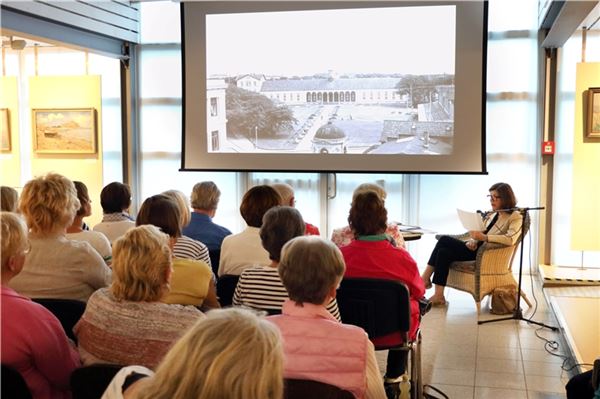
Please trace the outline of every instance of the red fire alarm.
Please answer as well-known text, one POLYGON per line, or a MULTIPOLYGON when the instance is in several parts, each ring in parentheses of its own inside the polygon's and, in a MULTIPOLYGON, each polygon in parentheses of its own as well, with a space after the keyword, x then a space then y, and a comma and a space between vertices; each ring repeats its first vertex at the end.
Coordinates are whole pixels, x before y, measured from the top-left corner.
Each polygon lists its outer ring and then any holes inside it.
POLYGON ((553 155, 555 152, 555 142, 553 141, 544 141, 542 145, 542 154, 545 155, 553 155))

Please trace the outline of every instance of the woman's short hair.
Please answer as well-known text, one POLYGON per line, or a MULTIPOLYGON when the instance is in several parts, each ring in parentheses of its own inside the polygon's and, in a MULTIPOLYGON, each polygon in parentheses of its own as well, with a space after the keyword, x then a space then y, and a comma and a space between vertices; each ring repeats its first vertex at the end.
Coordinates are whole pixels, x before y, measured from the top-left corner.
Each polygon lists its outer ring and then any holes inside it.
POLYGON ((27 228, 21 217, 17 213, 1 211, 0 213, 1 225, 1 251, 0 255, 2 269, 6 266, 10 258, 16 255, 21 251, 25 250, 27 246, 27 228))
POLYGON ((100 200, 103 211, 104 214, 114 213, 118 213, 128 209, 131 204, 131 191, 128 185, 118 182, 112 182, 103 188, 100 194, 100 200))
POLYGON ((270 259, 276 261, 280 261, 281 251, 284 244, 293 238, 304 234, 306 227, 301 215, 299 211, 294 208, 287 206, 278 206, 270 209, 265 213, 260 231, 260 235, 263 247, 269 254, 270 259))
POLYGON ((86 185, 82 182, 78 181, 73 181, 74 185, 76 189, 77 195, 78 198, 80 202, 80 206, 76 214, 78 216, 86 215, 85 214, 86 210, 85 209, 85 204, 90 202, 90 200, 88 190, 86 185))
POLYGON ((284 245, 282 252, 281 261, 278 267, 280 278, 288 293, 289 298, 299 304, 306 302, 319 305, 323 304, 327 298, 327 295, 333 286, 339 283, 345 271, 345 265, 342 254, 335 244, 316 236, 301 236, 293 239, 284 245))
POLYGON ((365 192, 356 196, 351 207, 348 218, 348 222, 350 227, 356 236, 361 235, 372 235, 384 233, 387 227, 387 211, 381 198, 375 192, 365 192))
POLYGON ((240 212, 247 225, 253 227, 261 227, 264 214, 273 207, 279 206, 281 202, 281 198, 275 189, 267 185, 261 185, 253 187, 244 194, 240 208, 240 212))
POLYGON ((174 201, 175 201, 178 206, 180 213, 180 222, 181 228, 188 226, 191 220, 191 213, 188 200, 184 193, 180 191, 176 190, 169 190, 162 193, 174 201))
POLYGON ((280 333, 275 325, 247 310, 236 308, 211 310, 205 318, 197 322, 168 352, 152 377, 141 381, 136 399, 179 399, 196 398, 209 399, 232 398, 257 399, 281 399, 283 395, 283 352, 280 333))
POLYGON ((168 235, 160 231, 157 227, 150 225, 144 225, 131 229, 113 243, 112 249, 113 253, 112 263, 113 279, 110 291, 117 300, 138 301, 159 301, 168 290, 168 283, 167 279, 168 271, 172 266, 172 261, 168 235))
POLYGON ((495 191, 497 194, 501 201, 501 209, 508 209, 516 207, 517 201, 516 197, 510 185, 506 183, 501 182, 493 184, 489 189, 488 192, 495 191))
POLYGON ((18 192, 14 188, 7 186, 0 186, 0 203, 1 211, 12 212, 16 212, 17 208, 18 200, 18 192))
POLYGON ((215 183, 211 181, 204 181, 194 185, 191 195, 191 204, 192 208, 196 209, 207 210, 212 210, 217 209, 220 198, 221 193, 219 189, 215 183))
POLYGON ((147 198, 143 203, 137 215, 136 224, 138 226, 150 224, 160 228, 165 233, 171 237, 176 238, 181 236, 180 211, 176 202, 166 195, 162 194, 158 194, 147 198))
POLYGON ((80 205, 75 187, 72 181, 60 174, 50 173, 45 176, 36 178, 31 180, 24 186, 19 203, 19 210, 23 215, 32 234, 47 234, 66 227, 71 224, 80 205))
POLYGON ((377 184, 373 183, 363 183, 356 187, 353 193, 353 202, 357 195, 368 192, 372 192, 376 193, 379 198, 385 201, 387 194, 384 188, 377 184))
POLYGON ((277 191, 281 198, 281 205, 293 206, 292 200, 294 197, 294 190, 292 186, 286 183, 274 183, 270 185, 277 191))

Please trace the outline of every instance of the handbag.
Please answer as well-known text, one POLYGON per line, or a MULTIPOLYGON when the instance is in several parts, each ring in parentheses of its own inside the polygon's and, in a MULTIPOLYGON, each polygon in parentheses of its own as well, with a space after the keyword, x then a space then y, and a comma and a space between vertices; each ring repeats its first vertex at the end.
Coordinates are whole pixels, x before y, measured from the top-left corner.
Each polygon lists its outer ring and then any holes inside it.
POLYGON ((508 285, 495 288, 492 293, 492 299, 490 312, 494 314, 498 314, 500 315, 513 313, 516 306, 517 300, 517 288, 513 285, 508 285))

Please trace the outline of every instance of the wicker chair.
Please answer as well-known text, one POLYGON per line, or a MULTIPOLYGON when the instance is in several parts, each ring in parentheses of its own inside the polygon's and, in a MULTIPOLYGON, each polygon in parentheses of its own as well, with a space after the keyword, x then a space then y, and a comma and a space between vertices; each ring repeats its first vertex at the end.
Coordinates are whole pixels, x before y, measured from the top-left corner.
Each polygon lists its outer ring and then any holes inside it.
MULTIPOLYGON (((503 286, 518 286, 512 272, 512 263, 519 245, 530 228, 530 219, 528 214, 523 223, 522 234, 518 241, 513 245, 507 246, 495 243, 483 243, 477 251, 476 260, 456 262, 451 264, 446 286, 470 293, 475 300, 478 314, 480 314, 481 302, 484 297, 491 294, 495 288, 503 286)), ((469 233, 459 235, 452 235, 451 237, 466 241, 469 237, 469 233)), ((531 303, 523 291, 521 291, 521 295, 530 308, 531 303)), ((436 235, 437 240, 442 235, 436 235)))

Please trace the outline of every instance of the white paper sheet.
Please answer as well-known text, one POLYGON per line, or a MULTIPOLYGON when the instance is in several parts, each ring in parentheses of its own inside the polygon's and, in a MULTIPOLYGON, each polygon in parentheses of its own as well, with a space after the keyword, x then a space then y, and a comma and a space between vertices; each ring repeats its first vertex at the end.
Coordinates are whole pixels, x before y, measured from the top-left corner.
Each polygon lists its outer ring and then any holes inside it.
POLYGON ((469 231, 484 231, 485 227, 481 215, 477 213, 463 210, 457 208, 457 212, 460 220, 464 228, 469 231))

